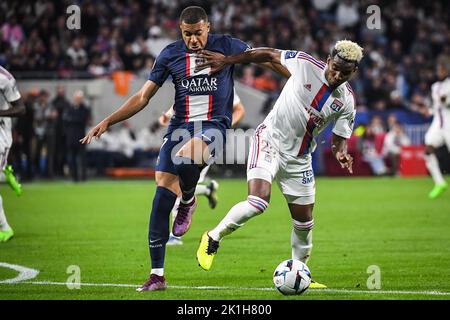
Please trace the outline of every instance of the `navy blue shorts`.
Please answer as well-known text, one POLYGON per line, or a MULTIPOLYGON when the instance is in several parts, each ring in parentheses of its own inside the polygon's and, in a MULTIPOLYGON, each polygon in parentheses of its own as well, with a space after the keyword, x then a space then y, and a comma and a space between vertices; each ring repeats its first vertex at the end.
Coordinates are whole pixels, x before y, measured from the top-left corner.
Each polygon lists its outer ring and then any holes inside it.
POLYGON ((227 127, 223 122, 217 121, 197 121, 180 124, 182 125, 170 125, 166 134, 164 137, 156 164, 156 171, 166 172, 171 173, 176 175, 173 159, 178 151, 190 140, 195 137, 202 139, 210 148, 211 157, 206 162, 206 164, 210 164, 223 153, 226 141, 226 131, 227 127))

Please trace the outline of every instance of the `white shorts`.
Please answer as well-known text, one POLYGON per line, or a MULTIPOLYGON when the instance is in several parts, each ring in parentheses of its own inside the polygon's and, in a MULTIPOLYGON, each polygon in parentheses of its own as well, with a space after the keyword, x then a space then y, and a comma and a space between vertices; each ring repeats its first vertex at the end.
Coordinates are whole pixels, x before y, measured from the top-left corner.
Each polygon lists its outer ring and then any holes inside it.
POLYGON ((4 146, 0 145, 0 169, 3 171, 5 168, 7 164, 8 155, 10 150, 10 146, 4 146))
POLYGON ((264 124, 260 124, 257 128, 251 142, 247 166, 247 181, 254 179, 262 179, 271 183, 275 178, 281 191, 289 203, 304 204, 309 204, 314 203, 315 197, 315 182, 314 173, 312 169, 310 154, 300 157, 284 154, 279 152, 268 139, 267 128, 264 124))
POLYGON ((439 121, 433 120, 433 121, 428 130, 425 136, 425 144, 437 148, 441 147, 445 144, 450 151, 450 129, 445 127, 441 128, 440 125, 439 121))

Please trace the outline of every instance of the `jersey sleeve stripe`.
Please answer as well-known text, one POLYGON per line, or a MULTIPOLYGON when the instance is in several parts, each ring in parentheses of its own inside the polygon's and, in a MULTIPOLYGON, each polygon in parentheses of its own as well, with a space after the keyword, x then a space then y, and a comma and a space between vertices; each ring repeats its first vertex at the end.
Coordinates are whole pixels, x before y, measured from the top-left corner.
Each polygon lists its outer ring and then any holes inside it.
POLYGON ((298 57, 298 58, 309 62, 323 70, 324 68, 324 67, 311 60, 307 58, 302 57, 298 57))
POLYGON ((326 64, 326 63, 322 61, 317 59, 311 55, 305 52, 301 51, 299 53, 299 57, 300 55, 308 58, 311 59, 321 65, 325 66, 326 64))
POLYGON ((320 61, 309 55, 303 53, 299 53, 298 56, 299 59, 302 59, 310 62, 320 68, 323 69, 325 68, 326 64, 320 61))
POLYGON ((354 92, 350 84, 349 84, 347 81, 346 86, 350 92, 350 93, 354 94, 354 92))
POLYGON ((355 108, 356 106, 356 95, 351 86, 347 81, 346 86, 347 88, 352 95, 354 103, 355 108))

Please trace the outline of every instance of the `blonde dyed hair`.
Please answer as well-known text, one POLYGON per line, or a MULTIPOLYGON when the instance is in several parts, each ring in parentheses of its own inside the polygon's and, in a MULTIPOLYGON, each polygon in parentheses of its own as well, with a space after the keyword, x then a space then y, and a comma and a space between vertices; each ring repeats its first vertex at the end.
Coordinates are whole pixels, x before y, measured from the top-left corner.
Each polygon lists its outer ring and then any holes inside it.
POLYGON ((358 64, 360 62, 363 56, 363 48, 361 47, 356 43, 352 41, 348 40, 339 40, 341 41, 337 41, 333 49, 334 52, 341 58, 348 61, 354 61, 358 64))

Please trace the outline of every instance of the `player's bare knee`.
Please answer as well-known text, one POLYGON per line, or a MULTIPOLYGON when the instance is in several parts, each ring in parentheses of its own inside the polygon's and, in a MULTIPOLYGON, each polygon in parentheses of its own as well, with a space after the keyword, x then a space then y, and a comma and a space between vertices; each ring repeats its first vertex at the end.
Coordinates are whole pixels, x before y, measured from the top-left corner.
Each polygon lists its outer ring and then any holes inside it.
POLYGON ((191 149, 185 146, 181 148, 175 155, 177 157, 191 158, 192 154, 191 149))
POLYGON ((181 147, 181 148, 175 155, 176 157, 189 158, 193 159, 193 149, 195 149, 193 145, 192 144, 192 140, 189 141, 181 147))
POLYGON ((179 185, 179 180, 177 176, 166 172, 162 172, 158 171, 155 174, 155 181, 157 186, 165 188, 178 195, 180 195, 181 191, 179 185))
POLYGON ((313 220, 313 211, 315 199, 315 195, 306 196, 302 196, 284 195, 288 203, 292 219, 302 222, 307 222, 313 220))
POLYGON ((255 197, 263 200, 264 201, 268 204, 270 203, 270 197, 271 193, 269 192, 252 192, 254 193, 249 193, 249 196, 255 197))
POLYGON ((204 154, 207 150, 208 152, 208 147, 205 142, 198 138, 194 138, 189 141, 176 153, 176 157, 183 158, 188 158, 192 160, 195 164, 199 164, 199 165, 204 163, 203 158, 204 160, 204 154))
POLYGON ((165 187, 171 181, 170 176, 167 175, 167 173, 158 171, 155 174, 155 181, 157 185, 158 186, 165 187))
POLYGON ((271 190, 271 183, 265 180, 261 179, 254 179, 249 181, 248 186, 248 192, 249 196, 253 196, 261 199, 268 203, 270 203, 271 190))

